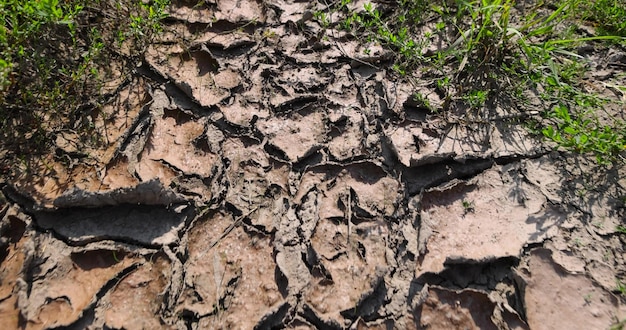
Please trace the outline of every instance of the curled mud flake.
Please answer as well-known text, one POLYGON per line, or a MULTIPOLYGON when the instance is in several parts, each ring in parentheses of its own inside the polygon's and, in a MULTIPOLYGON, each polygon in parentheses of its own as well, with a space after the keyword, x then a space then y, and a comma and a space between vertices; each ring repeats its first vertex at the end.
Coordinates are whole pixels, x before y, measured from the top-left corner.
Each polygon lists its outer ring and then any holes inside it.
POLYGON ((250 221, 252 225, 262 230, 267 233, 271 233, 275 232, 278 225, 280 221, 279 219, 283 218, 287 212, 286 199, 275 197, 273 200, 269 201, 268 205, 260 208, 253 214, 250 215, 250 221))
MULTIPOLYGON (((586 260, 577 256, 570 246, 571 241, 571 237, 554 237, 553 239, 544 243, 543 247, 550 249, 552 252, 552 259, 570 273, 575 274, 582 274, 586 272, 586 260)), ((613 282, 609 285, 612 289, 615 285, 615 278, 612 278, 613 282)), ((579 238, 575 241, 580 244, 584 244, 582 240, 579 238)), ((588 268, 592 274, 594 272, 594 268, 588 268)))
MULTIPOLYGON (((296 295, 301 295, 303 291, 311 284, 311 273, 303 259, 303 248, 299 245, 293 245, 289 246, 277 244, 275 258, 275 263, 277 267, 277 278, 281 278, 277 282, 281 283, 282 279, 286 282, 281 291, 284 292, 287 297, 292 297, 296 295)), ((277 236, 282 234, 279 230, 277 236)))
POLYGON ((297 215, 301 222, 300 230, 300 235, 303 241, 309 241, 316 227, 319 220, 319 203, 321 198, 321 194, 316 190, 311 190, 303 199, 303 201, 299 207, 297 211, 297 215))
POLYGON ((299 45, 306 43, 306 38, 303 34, 285 33, 278 42, 278 49, 287 54, 291 56, 297 52, 299 45))
MULTIPOLYGON (((74 184, 72 175, 63 164, 55 161, 53 157, 44 157, 33 164, 31 168, 32 173, 26 173, 15 179, 14 186, 16 192, 24 196, 29 196, 28 199, 40 206, 47 207, 52 207, 53 200, 60 196, 70 186, 74 184)), ((93 167, 87 172, 93 175, 93 167)), ((91 188, 90 182, 85 185, 91 188)), ((76 171, 80 171, 81 169, 77 168, 76 171)), ((91 182, 95 181, 92 178, 91 182)))
POLYGON ((221 67, 228 66, 234 68, 240 68, 242 63, 242 57, 253 54, 257 42, 251 34, 255 29, 254 25, 245 25, 240 28, 228 22, 222 21, 212 26, 218 27, 214 33, 209 32, 196 40, 196 44, 204 44, 208 48, 218 61, 221 67), (220 24, 222 29, 226 29, 226 32, 220 32, 220 24))
POLYGON ((445 258, 453 256, 473 260, 481 260, 518 255, 525 244, 538 241, 542 237, 549 235, 548 230, 564 220, 564 215, 544 208, 545 198, 536 188, 519 179, 503 181, 498 167, 485 172, 472 184, 461 183, 451 188, 446 188, 442 191, 434 190, 425 193, 422 201, 423 209, 421 213, 422 226, 427 228, 420 229, 420 244, 425 244, 428 250, 416 268, 417 273, 431 272, 437 273, 443 270, 445 258), (431 232, 430 238, 422 235, 431 232))
POLYGON ((101 250, 74 253, 69 256, 61 254, 67 248, 61 243, 52 239, 45 239, 40 244, 40 249, 45 249, 40 257, 44 260, 43 267, 35 269, 34 278, 38 279, 31 284, 30 293, 24 301, 18 301, 27 327, 40 328, 58 327, 71 325, 79 319, 86 309, 93 305, 102 289, 121 272, 137 261, 120 255, 116 256, 115 251, 101 250))
POLYGON ((201 150, 215 154, 220 154, 221 150, 221 145, 225 139, 225 135, 220 128, 212 124, 206 124, 204 132, 201 136, 197 137, 193 142, 196 147, 201 150))
POLYGON ((253 329, 264 329, 277 328, 283 326, 287 323, 289 315, 288 314, 292 307, 288 302, 284 302, 284 303, 276 307, 261 318, 261 319, 256 325, 253 329))
POLYGON ((271 164, 262 148, 256 144, 245 147, 243 141, 236 139, 226 141, 224 150, 225 156, 230 162, 229 166, 226 170, 226 176, 230 188, 226 196, 226 201, 244 214, 253 211, 248 217, 252 225, 267 232, 272 232, 286 211, 285 201, 283 200, 287 195, 289 169, 287 165, 271 164))
POLYGON ((518 270, 522 283, 522 292, 526 316, 531 329, 539 328, 588 329, 607 329, 617 320, 623 320, 626 315, 626 311, 620 304, 616 297, 586 276, 569 273, 553 261, 549 250, 541 248, 532 250, 527 260, 527 265, 518 270), (546 301, 551 301, 547 305, 546 301), (555 314, 560 316, 555 318, 555 314))
POLYGON ((355 323, 355 329, 362 330, 379 330, 394 329, 394 325, 397 329, 398 327, 406 329, 408 328, 400 326, 397 321, 392 319, 388 319, 376 320, 368 322, 360 318, 355 323))
POLYGON ((385 133, 388 137, 398 158, 403 165, 413 167, 431 163, 439 162, 446 159, 455 159, 460 160, 493 157, 497 158, 540 154, 542 150, 539 145, 530 139, 527 132, 514 127, 510 127, 502 123, 478 124, 471 128, 459 125, 451 125, 447 131, 437 133, 422 129, 419 123, 406 123, 400 126, 387 128, 385 133))
MULTIPOLYGON (((260 111, 264 113, 269 110, 269 106, 265 107, 267 103, 268 98, 266 93, 270 92, 272 90, 267 85, 267 80, 268 74, 265 74, 276 68, 276 65, 262 63, 253 66, 250 72, 246 72, 246 76, 242 77, 243 81, 243 91, 239 94, 234 95, 235 97, 240 96, 240 105, 245 108, 250 102, 260 108, 255 111, 260 111)), ((268 61, 270 56, 269 54, 262 53, 255 56, 263 57, 263 61, 268 61)), ((268 116, 258 116, 263 118, 268 116)))
POLYGON ((322 147, 327 138, 325 120, 325 115, 318 111, 302 116, 297 114, 289 118, 273 118, 261 120, 257 123, 258 129, 268 138, 270 143, 284 153, 289 161, 296 162, 315 152, 322 147))
POLYGON ((105 326, 116 329, 154 329, 167 328, 162 325, 159 315, 164 291, 169 280, 168 276, 170 264, 163 256, 156 256, 149 262, 142 265, 119 281, 111 292, 100 301, 100 305, 107 306, 104 312, 104 317, 105 326))
POLYGON ((313 267, 322 267, 328 276, 315 277, 306 292, 305 299, 318 316, 323 319, 331 319, 342 324, 344 317, 341 312, 345 311, 346 317, 355 318, 360 315, 368 315, 375 306, 370 306, 368 300, 377 301, 376 294, 384 294, 374 290, 387 269, 385 242, 387 238, 387 228, 384 222, 370 223, 362 223, 350 232, 347 224, 321 219, 318 224, 315 232, 311 240, 311 245, 321 264, 313 267), (355 314, 350 311, 356 308, 360 308, 355 314))

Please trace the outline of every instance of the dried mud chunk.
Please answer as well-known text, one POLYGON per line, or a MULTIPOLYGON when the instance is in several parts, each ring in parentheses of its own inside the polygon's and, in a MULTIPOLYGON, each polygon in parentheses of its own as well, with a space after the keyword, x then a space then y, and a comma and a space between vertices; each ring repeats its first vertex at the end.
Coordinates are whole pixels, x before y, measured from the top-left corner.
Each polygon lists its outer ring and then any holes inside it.
POLYGON ((104 298, 101 304, 106 304, 106 310, 104 314, 105 326, 116 329, 159 329, 170 328, 160 323, 159 317, 161 304, 163 298, 162 294, 169 280, 169 262, 163 256, 156 256, 151 262, 145 263, 133 271, 116 284, 115 288, 104 298))
POLYGON ((237 225, 231 217, 218 213, 193 227, 189 239, 189 258, 186 264, 186 291, 181 300, 181 306, 199 316, 204 316, 202 324, 228 328, 252 329, 262 317, 282 303, 283 298, 274 280, 275 266, 272 255, 273 251, 269 238, 249 235, 239 226, 232 228, 237 225))
POLYGON ((441 141, 439 147, 440 152, 457 154, 459 159, 465 159, 493 157, 497 158, 521 155, 527 156, 539 154, 542 149, 542 145, 535 140, 525 128, 518 125, 512 125, 503 120, 493 120, 486 124, 481 122, 471 125, 456 125, 451 127, 445 134, 441 136, 441 141))
POLYGON ((99 148, 92 150, 87 150, 90 157, 94 157, 100 162, 106 164, 110 162, 114 156, 120 140, 125 137, 138 117, 147 100, 150 100, 144 79, 136 83, 131 83, 125 88, 121 90, 114 101, 104 106, 95 119, 94 126, 98 128, 97 134, 102 137, 108 144, 107 148, 103 150, 99 148))
POLYGON ((284 24, 290 22, 296 22, 300 21, 309 7, 310 9, 311 4, 307 2, 290 1, 280 0, 271 0, 266 1, 267 7, 274 9, 275 12, 279 14, 278 21, 279 19, 279 23, 284 24))
POLYGON ((147 98, 147 90, 143 79, 138 79, 137 83, 131 83, 120 91, 111 102, 103 105, 102 109, 91 114, 90 120, 96 130, 91 137, 99 137, 105 146, 102 148, 90 147, 93 143, 81 140, 78 136, 64 135, 62 161, 52 155, 38 159, 31 165, 28 172, 37 173, 38 177, 44 179, 40 180, 32 175, 26 175, 16 178, 15 185, 21 192, 30 196, 40 205, 47 207, 69 187, 75 186, 90 191, 98 191, 108 189, 107 185, 112 185, 115 189, 121 185, 130 185, 133 177, 115 182, 109 178, 105 178, 107 184, 103 185, 104 166, 112 161, 119 145, 137 118, 147 98), (72 164, 73 169, 68 169, 66 161, 77 162, 64 152, 78 151, 84 154, 88 154, 90 159, 95 160, 95 164, 78 165, 72 164))
POLYGON ((549 156, 545 156, 537 159, 528 159, 522 161, 523 171, 524 176, 529 182, 537 187, 547 198, 552 203, 557 204, 563 202, 563 169, 557 167, 549 156))
POLYGON ((375 290, 387 269, 385 242, 388 235, 388 229, 385 223, 381 221, 353 225, 349 233, 347 224, 337 223, 330 220, 320 220, 311 241, 311 245, 319 258, 319 265, 314 265, 313 268, 323 267, 325 275, 315 277, 305 294, 305 300, 315 311, 318 316, 325 320, 334 320, 342 324, 343 317, 341 313, 354 314, 351 310, 358 309, 353 317, 366 313, 377 306, 369 306, 363 303, 366 299, 377 300, 373 295, 379 294, 375 290))
POLYGON ((215 83, 218 87, 230 90, 240 85, 241 81, 239 73, 231 70, 224 70, 216 74, 214 78, 215 83))
POLYGON ((243 168, 243 172, 235 173, 235 175, 230 177, 231 181, 229 182, 231 186, 225 200, 245 213, 246 213, 266 203, 266 192, 269 188, 270 184, 265 177, 263 169, 253 166, 248 166, 243 168))
MULTIPOLYGON (((221 158, 216 155, 196 147, 194 141, 204 135, 204 122, 185 119, 186 115, 180 112, 175 112, 170 116, 156 119, 154 127, 143 151, 140 156, 140 161, 136 168, 137 173, 144 182, 157 177, 166 187, 173 179, 174 173, 181 172, 187 175, 194 175, 204 178, 211 178, 221 158)), ((206 190, 210 197, 210 191, 206 190)))
POLYGON ((445 132, 437 133, 422 129, 419 123, 413 123, 409 122, 396 127, 392 125, 384 131, 389 139, 398 158, 403 165, 411 167, 434 163, 447 159, 459 159, 457 160, 496 157, 494 158, 537 154, 541 149, 540 144, 535 143, 523 129, 501 122, 496 122, 488 125, 484 124, 479 124, 472 126, 453 125, 445 132))
POLYGON ((269 143, 283 152, 289 161, 296 162, 311 154, 322 147, 327 138, 325 120, 325 115, 319 111, 304 115, 295 114, 288 118, 282 118, 276 117, 260 120, 257 124, 257 128, 269 139, 269 143))
POLYGON ((252 123, 258 119, 268 118, 270 115, 270 110, 257 103, 248 102, 238 94, 227 104, 221 104, 218 106, 227 121, 238 126, 249 127, 252 123))
POLYGON ((334 158, 340 161, 348 160, 358 156, 367 155, 367 151, 362 144, 365 139, 363 128, 366 124, 361 114, 354 108, 334 111, 331 115, 336 117, 336 120, 333 120, 330 130, 331 141, 328 144, 329 151, 334 158))
POLYGON ((18 284, 18 280, 22 278, 25 264, 28 256, 28 244, 32 244, 30 237, 23 236, 25 224, 21 224, 20 220, 14 219, 12 222, 9 218, 14 217, 16 210, 9 210, 2 221, 2 239, 7 241, 6 251, 4 245, 0 253, 2 260, 0 264, 0 325, 5 329, 17 329, 20 321, 20 310, 18 307, 18 292, 21 286, 18 284))
POLYGON ((530 328, 563 329, 607 329, 617 320, 623 320, 626 315, 626 310, 614 295, 606 291, 598 284, 583 275, 570 274, 552 260, 551 253, 548 249, 533 249, 527 261, 527 266, 523 266, 517 271, 525 285, 522 290, 526 315, 530 328))
POLYGON ((458 291, 454 291, 443 288, 435 287, 429 287, 424 302, 414 310, 415 325, 419 329, 425 328, 432 329, 491 329, 495 330, 504 328, 509 329, 529 329, 518 317, 513 318, 505 317, 506 320, 499 318, 500 313, 496 313, 497 306, 485 293, 471 289, 466 289, 458 291), (494 320, 498 320, 497 324, 494 320))
POLYGON ((165 77, 173 80, 180 89, 202 106, 209 107, 216 105, 229 96, 231 94, 226 90, 215 85, 214 76, 219 67, 219 63, 208 51, 200 49, 192 51, 185 51, 175 46, 153 46, 148 49, 146 56, 147 62, 158 72, 165 77))
POLYGON ((197 1, 193 1, 189 4, 180 3, 184 1, 174 1, 171 5, 167 7, 167 11, 169 16, 178 20, 183 21, 189 23, 195 23, 212 24, 215 20, 213 11, 205 6, 199 6, 197 1))
MULTIPOLYGON (((58 152, 62 154, 65 161, 70 160, 76 155, 87 155, 92 159, 105 164, 110 162, 116 153, 121 141, 127 134, 148 99, 148 93, 143 78, 136 82, 130 83, 115 94, 114 99, 104 104, 100 110, 89 114, 88 120, 95 130, 88 138, 72 132, 62 132, 57 135, 55 143, 58 152), (94 139, 97 139, 99 148, 94 146, 94 139)), ((90 177, 91 173, 84 175, 75 172, 72 179, 77 183, 86 180, 93 181, 96 176, 90 177)))
POLYGON ((49 328, 67 326, 77 321, 85 309, 94 303, 98 292, 124 269, 132 265, 135 260, 115 256, 114 251, 100 250, 80 252, 69 255, 62 253, 68 249, 64 244, 52 239, 43 240, 41 249, 46 248, 40 258, 45 262, 36 269, 40 270, 33 277, 37 279, 31 283, 31 290, 25 301, 19 302, 28 328, 49 328))
POLYGON ((111 190, 128 187, 136 186, 139 182, 137 178, 133 176, 129 170, 130 164, 127 156, 121 155, 114 159, 106 165, 106 172, 104 177, 101 182, 103 187, 111 190))
POLYGON ((253 0, 221 0, 217 2, 218 11, 215 14, 215 18, 219 20, 225 20, 234 23, 255 21, 256 22, 265 22, 265 15, 263 10, 263 6, 259 1, 253 0))
POLYGON ((547 231, 564 219, 564 215, 550 209, 543 208, 546 199, 535 187, 528 184, 511 168, 512 174, 505 169, 496 167, 485 172, 479 176, 470 184, 460 183, 453 187, 440 190, 435 189, 425 193, 422 202, 421 223, 419 241, 424 254, 422 262, 416 268, 418 274, 428 272, 438 273, 443 270, 446 258, 451 257, 477 261, 518 255, 525 244, 535 242, 548 235, 547 231))
POLYGON ((261 227, 267 232, 273 231, 276 224, 285 212, 285 207, 282 197, 288 190, 289 166, 272 163, 263 148, 254 141, 243 139, 232 138, 225 141, 223 147, 224 158, 228 160, 230 164, 226 170, 226 177, 230 187, 226 196, 226 201, 244 213, 255 211, 247 216, 253 225, 261 227))
POLYGON ((323 195, 319 207, 319 217, 323 219, 342 217, 347 217, 347 204, 351 207, 352 215, 367 218, 378 216, 391 216, 395 210, 399 195, 398 190, 400 186, 399 182, 390 176, 380 167, 372 163, 356 163, 345 167, 332 165, 325 165, 312 168, 303 175, 296 196, 296 200, 301 200, 306 193, 316 186, 320 189, 323 195))
POLYGON ((229 170, 229 183, 230 187, 226 197, 226 201, 248 216, 253 225, 262 227, 267 232, 273 231, 277 223, 286 210, 284 203, 281 197, 286 197, 286 191, 288 171, 286 166, 279 167, 266 170, 256 166, 245 166, 237 173, 231 173, 229 170))
POLYGON ((445 159, 449 159, 455 156, 455 152, 446 152, 441 149, 441 140, 438 138, 425 133, 423 129, 417 124, 409 124, 396 127, 389 127, 385 133, 391 142, 393 149, 401 163, 408 167, 412 167, 439 162, 445 159))
POLYGON ((313 90, 318 89, 327 85, 331 78, 330 76, 326 75, 322 72, 320 72, 316 69, 311 67, 304 67, 295 69, 287 70, 282 71, 281 75, 278 79, 280 84, 285 84, 294 88, 298 92, 303 93, 310 92, 313 90))
POLYGON ((332 81, 323 92, 324 97, 331 102, 346 108, 349 107, 354 107, 359 105, 359 93, 354 80, 351 77, 349 65, 345 65, 336 69, 335 73, 332 77, 332 81))
POLYGON ((249 165, 254 164, 267 169, 270 165, 270 160, 267 154, 261 145, 259 145, 256 141, 245 138, 229 138, 225 140, 222 146, 222 156, 230 162, 229 168, 227 170, 230 177, 238 173, 243 172, 243 168, 249 165))

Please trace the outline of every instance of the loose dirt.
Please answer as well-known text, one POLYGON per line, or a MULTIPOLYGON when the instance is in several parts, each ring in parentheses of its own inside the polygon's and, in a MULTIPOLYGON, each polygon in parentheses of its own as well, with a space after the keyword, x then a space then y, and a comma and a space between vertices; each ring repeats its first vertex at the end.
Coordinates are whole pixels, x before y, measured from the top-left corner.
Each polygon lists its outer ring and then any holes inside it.
MULTIPOLYGON (((375 47, 366 56, 357 40, 337 32, 327 33, 311 19, 316 3, 238 0, 198 5, 174 2, 162 37, 149 47, 134 79, 119 88, 115 101, 92 119, 109 143, 101 149, 80 148, 75 135, 58 135, 56 157, 45 158, 28 173, 2 185, 0 295, 0 329, 53 329, 218 329, 318 328, 357 329, 604 329, 626 318, 625 300, 617 281, 626 281, 624 236, 615 229, 624 222, 625 167, 599 168, 586 157, 557 152, 533 135, 509 111, 496 105, 485 120, 455 120, 416 106, 412 98, 415 88, 383 68, 389 54, 375 47), (57 155, 84 155, 80 160, 57 155)), ((590 76, 590 82, 605 93, 601 80, 624 71, 626 51, 617 49, 593 51, 588 57, 603 75, 590 76)), ((433 88, 421 87, 434 105, 439 100, 433 88)))

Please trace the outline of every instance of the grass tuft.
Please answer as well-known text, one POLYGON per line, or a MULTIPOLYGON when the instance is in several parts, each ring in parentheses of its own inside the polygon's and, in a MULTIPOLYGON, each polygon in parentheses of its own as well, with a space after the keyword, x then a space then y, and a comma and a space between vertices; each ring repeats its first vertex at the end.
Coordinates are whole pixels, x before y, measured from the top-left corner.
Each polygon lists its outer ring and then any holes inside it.
POLYGON ((549 4, 540 2, 531 6, 518 4, 511 0, 449 1, 398 0, 393 3, 365 3, 361 9, 350 6, 351 0, 344 0, 315 14, 320 24, 328 28, 335 26, 351 33, 366 44, 375 43, 383 45, 395 55, 390 68, 401 77, 413 82, 429 77, 436 82, 436 90, 446 99, 439 114, 488 118, 495 105, 509 102, 509 108, 542 113, 541 127, 533 128, 562 150, 594 154, 599 164, 608 164, 624 160, 621 155, 626 147, 626 124, 619 119, 604 120, 605 107, 623 107, 625 103, 618 98, 606 99, 586 87, 585 74, 588 69, 587 59, 576 51, 586 45, 594 47, 607 47, 614 43, 624 43, 625 13, 626 6, 618 0, 603 0, 590 3, 578 0, 561 0, 549 4), (603 32, 590 36, 580 32, 580 22, 593 22, 603 32), (528 105, 529 90, 540 98, 542 108, 534 108, 528 105), (344 13, 344 20, 334 24, 328 20, 332 12, 344 13))

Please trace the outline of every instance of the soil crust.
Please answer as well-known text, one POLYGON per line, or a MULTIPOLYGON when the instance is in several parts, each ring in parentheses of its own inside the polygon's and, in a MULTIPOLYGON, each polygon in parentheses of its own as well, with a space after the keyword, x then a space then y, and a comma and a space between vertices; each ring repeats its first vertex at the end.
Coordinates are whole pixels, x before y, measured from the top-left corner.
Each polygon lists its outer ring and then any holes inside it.
MULTIPOLYGON (((149 47, 140 71, 146 73, 118 90, 115 105, 103 109, 109 145, 101 150, 88 150, 90 161, 69 166, 51 155, 29 173, 2 184, 0 223, 0 329, 51 329, 212 329, 325 328, 343 329, 604 329, 626 318, 625 302, 617 287, 626 277, 624 237, 616 228, 624 222, 625 167, 599 168, 586 157, 554 151, 498 107, 489 121, 454 123, 412 104, 414 87, 380 66, 365 65, 385 61, 384 49, 372 49, 367 58, 357 41, 337 37, 317 38, 324 29, 310 17, 316 3, 304 2, 227 0, 196 7, 183 1, 173 3, 164 34, 149 47)), ((73 135, 59 137, 57 153, 73 153, 73 135)), ((589 56, 601 70, 618 71, 604 64, 602 51, 589 56)))

